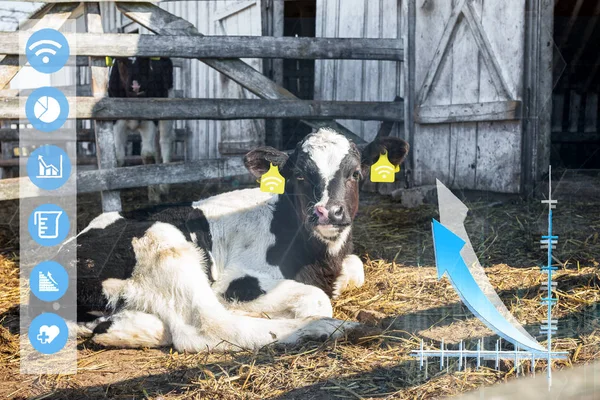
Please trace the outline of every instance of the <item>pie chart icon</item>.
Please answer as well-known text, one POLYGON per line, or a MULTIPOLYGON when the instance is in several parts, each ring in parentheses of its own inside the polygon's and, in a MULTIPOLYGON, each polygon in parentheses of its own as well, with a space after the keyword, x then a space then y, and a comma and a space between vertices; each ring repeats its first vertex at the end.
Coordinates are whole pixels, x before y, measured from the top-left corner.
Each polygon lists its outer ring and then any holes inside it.
POLYGON ((67 119, 69 114, 69 104, 67 99, 61 91, 55 88, 49 87, 44 87, 36 90, 28 97, 25 108, 27 118, 35 129, 45 132, 52 132, 62 127, 67 119))
POLYGON ((61 109, 59 102, 55 98, 48 96, 41 96, 36 102, 34 108, 34 114, 37 119, 47 124, 49 124, 55 121, 59 118, 61 109))

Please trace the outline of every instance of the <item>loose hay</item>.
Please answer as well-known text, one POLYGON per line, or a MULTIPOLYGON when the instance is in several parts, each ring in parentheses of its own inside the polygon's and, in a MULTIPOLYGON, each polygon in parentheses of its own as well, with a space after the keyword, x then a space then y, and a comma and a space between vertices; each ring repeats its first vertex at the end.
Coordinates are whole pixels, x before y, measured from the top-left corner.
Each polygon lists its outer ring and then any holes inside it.
MULTIPOLYGON (((483 338, 487 348, 493 348, 496 337, 463 306, 446 278, 438 282, 434 265, 429 222, 438 215, 434 207, 405 210, 379 197, 368 197, 361 205, 361 213, 356 224, 355 242, 366 263, 366 285, 347 293, 334 303, 335 317, 361 321, 381 329, 378 333, 333 343, 309 343, 294 349, 268 348, 261 351, 226 354, 184 354, 166 350, 122 350, 96 348, 81 341, 78 353, 78 374, 73 376, 19 376, 18 333, 18 261, 14 253, 5 253, 0 260, 0 398, 95 399, 99 398, 174 399, 249 399, 278 398, 293 399, 366 398, 429 399, 457 394, 510 379, 517 374, 511 361, 503 362, 499 372, 484 365, 478 372, 471 363, 465 371, 457 371, 456 365, 440 371, 435 359, 430 360, 427 377, 409 353, 419 347, 420 338, 424 338, 427 347, 438 347, 442 337, 451 346, 464 339, 468 348, 474 348, 478 339, 483 338)), ((535 335, 546 312, 540 304, 539 286, 544 277, 535 266, 544 258, 534 241, 545 228, 543 210, 532 203, 505 203, 488 208, 489 201, 469 203, 473 211, 467 222, 467 229, 491 282, 510 311, 535 335)), ((560 302, 554 309, 554 316, 559 319, 559 331, 553 342, 555 349, 569 352, 570 360, 554 362, 555 370, 600 359, 600 269, 595 257, 600 250, 600 244, 588 226, 600 227, 600 206, 586 204, 570 204, 555 221, 561 239, 557 253, 561 266, 556 275, 560 302)), ((98 211, 97 202, 89 201, 78 221, 81 227, 98 211)), ((131 192, 131 200, 144 201, 145 192, 131 192)), ((14 238, 0 237, 1 244, 15 244, 14 238)), ((528 372, 530 363, 523 361, 519 368, 528 372)), ((538 373, 547 367, 539 360, 536 364, 538 373)))

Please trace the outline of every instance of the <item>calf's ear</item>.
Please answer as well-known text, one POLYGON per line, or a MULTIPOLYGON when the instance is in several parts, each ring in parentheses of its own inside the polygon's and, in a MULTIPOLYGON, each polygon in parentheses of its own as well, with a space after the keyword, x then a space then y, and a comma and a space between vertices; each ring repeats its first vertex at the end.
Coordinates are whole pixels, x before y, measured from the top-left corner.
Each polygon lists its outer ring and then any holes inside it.
POLYGON ((400 138, 390 137, 382 137, 384 138, 379 138, 370 143, 362 150, 361 157, 361 164, 363 169, 367 169, 378 160, 381 154, 387 153, 389 161, 394 165, 400 165, 404 160, 408 152, 410 147, 408 143, 400 138))
POLYGON ((272 147, 266 146, 251 151, 244 156, 244 163, 249 172, 257 178, 265 174, 270 169, 270 164, 279 167, 280 171, 288 158, 287 154, 272 147))

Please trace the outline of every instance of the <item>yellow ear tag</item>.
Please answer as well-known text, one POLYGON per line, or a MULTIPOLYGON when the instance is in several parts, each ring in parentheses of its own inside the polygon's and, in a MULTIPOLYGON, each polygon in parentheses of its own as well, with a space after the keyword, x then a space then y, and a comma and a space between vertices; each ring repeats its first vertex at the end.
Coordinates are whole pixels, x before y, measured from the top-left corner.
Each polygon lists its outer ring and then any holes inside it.
POLYGON ((377 183, 393 183, 395 180, 395 173, 400 172, 400 166, 395 166, 388 160, 387 150, 385 153, 380 155, 380 157, 376 163, 371 166, 371 170, 370 175, 371 181, 377 183))
POLYGON ((260 190, 263 192, 279 194, 283 194, 285 189, 285 180, 279 172, 278 166, 274 166, 271 162, 269 171, 262 176, 260 180, 260 190))
POLYGON ((111 57, 107 57, 109 56, 105 57, 106 65, 106 66, 110 67, 114 65, 114 59, 111 57))

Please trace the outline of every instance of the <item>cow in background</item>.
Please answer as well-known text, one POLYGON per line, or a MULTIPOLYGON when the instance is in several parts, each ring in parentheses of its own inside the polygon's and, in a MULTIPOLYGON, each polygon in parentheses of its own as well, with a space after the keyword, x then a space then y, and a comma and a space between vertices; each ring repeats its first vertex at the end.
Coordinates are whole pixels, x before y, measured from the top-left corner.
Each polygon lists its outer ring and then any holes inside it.
MULTIPOLYGON (((110 73, 108 93, 110 97, 127 98, 164 98, 171 97, 173 86, 173 62, 168 58, 162 58, 158 59, 143 57, 135 58, 116 58, 110 73)), ((120 167, 124 165, 127 142, 127 128, 132 131, 139 131, 141 138, 141 156, 144 164, 160 163, 157 142, 159 143, 162 163, 171 163, 173 135, 173 121, 155 121, 117 120, 114 126, 115 141, 117 162, 120 167)), ((168 185, 149 186, 149 202, 154 203, 160 203, 161 194, 168 194, 168 185)))

